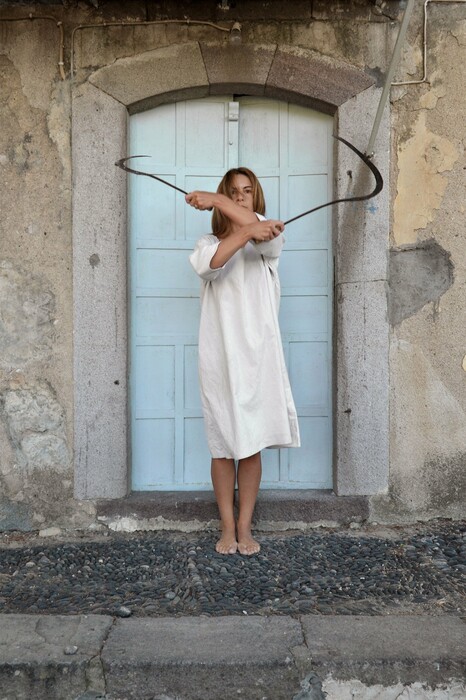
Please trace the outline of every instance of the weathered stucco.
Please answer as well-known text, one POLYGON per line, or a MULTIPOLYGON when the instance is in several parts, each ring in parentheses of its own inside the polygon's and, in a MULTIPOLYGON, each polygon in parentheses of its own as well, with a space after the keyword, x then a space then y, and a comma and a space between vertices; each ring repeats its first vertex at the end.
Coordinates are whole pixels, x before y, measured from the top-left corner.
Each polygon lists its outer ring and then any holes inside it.
MULTIPOLYGON (((57 68, 58 52, 58 33, 54 23, 42 19, 32 22, 0 23, 0 169, 2 213, 0 222, 0 529, 37 529, 56 522, 66 526, 86 526, 93 522, 93 504, 81 504, 73 499, 72 438, 73 434, 72 369, 71 270, 70 89, 68 81, 60 81, 57 68)), ((10 15, 10 10, 3 6, 1 15, 10 15)), ((24 11, 15 9, 16 14, 24 16, 24 11)))
MULTIPOLYGON (((320 54, 323 64, 341 62, 366 72, 369 86, 374 78, 381 85, 398 29, 401 4, 395 0, 376 5, 368 0, 255 3, 242 3, 225 14, 214 2, 129 3, 116 0, 97 9, 90 4, 32 3, 26 6, 0 1, 0 18, 47 14, 64 22, 66 80, 62 81, 58 70, 59 36, 55 22, 42 19, 0 23, 0 184, 2 208, 0 223, 0 528, 89 527, 95 523, 95 503, 73 498, 75 454, 73 447, 73 283, 71 150, 71 88, 85 83, 85 89, 105 90, 109 69, 119 58, 122 71, 130 58, 150 67, 151 51, 186 43, 187 57, 178 74, 179 90, 204 89, 206 74, 213 85, 218 55, 232 55, 227 35, 207 26, 171 24, 87 28, 76 31, 74 39, 75 78, 70 78, 71 31, 78 25, 121 20, 126 22, 185 18, 221 22, 239 20, 243 26, 243 45, 248 47, 257 92, 273 75, 258 79, 255 61, 261 46, 277 45, 299 56, 303 49, 320 54), (191 76, 189 52, 200 45, 195 61, 203 75, 191 76)), ((391 172, 386 178, 392 205, 391 252, 376 247, 370 231, 356 233, 347 246, 350 258, 361 255, 360 270, 371 277, 349 277, 342 257, 340 298, 352 290, 355 313, 371 313, 372 306, 389 297, 391 327, 387 406, 391 423, 386 439, 391 452, 388 492, 369 497, 373 521, 406 521, 439 516, 460 517, 464 497, 466 385, 465 220, 464 184, 466 143, 464 73, 466 58, 465 5, 430 3, 428 39, 428 83, 393 88, 391 111, 391 172), (362 283, 366 279, 363 304, 357 305, 362 283), (374 257, 369 273, 366 260, 374 257), (384 279, 388 259, 388 286, 384 279)), ((414 11, 396 80, 414 80, 422 76, 422 4, 414 11)), ((98 281, 107 261, 98 247, 83 252, 82 267, 98 281)), ((249 76, 243 63, 239 82, 247 93, 249 76)), ((125 380, 119 376, 108 392, 120 392, 125 380)), ((306 85, 295 85, 291 74, 289 91, 306 91, 306 85)), ((375 389, 382 378, 375 373, 366 379, 375 389)), ((134 102, 148 93, 134 85, 134 102)), ((354 212, 342 209, 349 230, 354 212)), ((357 351, 364 356, 364 341, 357 351)))
POLYGON ((408 340, 394 339, 391 346, 392 378, 391 482, 388 496, 375 496, 372 503, 374 519, 387 519, 394 510, 400 522, 412 520, 413 512, 426 519, 441 513, 445 517, 461 516, 461 504, 466 487, 466 411, 459 401, 447 388, 429 358, 429 353, 408 340))
MULTIPOLYGON (((465 23, 465 6, 450 4, 448 8, 433 3, 429 9, 428 68, 430 83, 394 89, 392 144, 396 155, 393 170, 394 219, 390 265, 390 312, 393 325, 390 358, 391 377, 390 482, 389 494, 372 499, 372 519, 412 521, 413 515, 425 519, 440 513, 447 517, 461 517, 464 513, 466 378, 463 362, 465 353, 464 330, 466 326, 464 192, 466 128, 463 116, 465 108, 464 71, 466 48, 461 41, 465 23)), ((417 34, 412 31, 408 41, 418 46, 421 35, 422 7, 417 8, 417 34)), ((422 60, 420 56, 416 72, 398 79, 418 79, 422 74, 422 60)))
MULTIPOLYGON (((418 230, 426 228, 434 219, 435 211, 440 208, 448 181, 442 174, 452 169, 459 155, 454 145, 448 140, 428 130, 426 111, 421 111, 412 126, 413 134, 410 139, 400 145, 398 156, 399 174, 397 184, 397 194, 394 207, 394 231, 395 241, 398 245, 415 242, 418 230)), ((424 97, 429 97, 431 93, 425 93, 424 97)))

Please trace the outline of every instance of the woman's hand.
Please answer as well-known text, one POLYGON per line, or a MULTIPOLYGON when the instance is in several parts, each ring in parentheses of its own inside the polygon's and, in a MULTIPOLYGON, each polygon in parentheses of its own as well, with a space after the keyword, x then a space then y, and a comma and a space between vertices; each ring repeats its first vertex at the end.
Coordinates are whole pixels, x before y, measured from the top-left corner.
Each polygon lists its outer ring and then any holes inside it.
POLYGON ((256 223, 247 224, 236 228, 224 238, 220 242, 215 253, 210 262, 211 269, 216 269, 222 267, 235 253, 246 245, 251 240, 256 243, 260 243, 274 239, 281 234, 285 227, 282 221, 274 220, 268 220, 259 222, 256 218, 256 223))
POLYGON ((282 221, 278 220, 265 220, 267 221, 262 221, 246 226, 251 239, 256 243, 273 240, 275 238, 283 232, 285 227, 282 221))
POLYGON ((201 210, 211 210, 215 206, 215 202, 217 195, 214 193, 202 191, 193 191, 185 196, 186 203, 196 209, 201 210))

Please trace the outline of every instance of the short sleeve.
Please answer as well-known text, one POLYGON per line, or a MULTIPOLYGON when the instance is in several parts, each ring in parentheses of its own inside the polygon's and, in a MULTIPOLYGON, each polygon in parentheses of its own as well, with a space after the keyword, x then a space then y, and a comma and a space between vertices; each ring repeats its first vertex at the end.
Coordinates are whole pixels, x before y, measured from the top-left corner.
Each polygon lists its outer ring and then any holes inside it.
POLYGON ((205 281, 211 281, 216 278, 224 267, 213 269, 210 267, 210 263, 217 250, 218 246, 220 242, 213 236, 209 235, 201 237, 196 243, 194 249, 189 258, 191 264, 196 273, 205 281))

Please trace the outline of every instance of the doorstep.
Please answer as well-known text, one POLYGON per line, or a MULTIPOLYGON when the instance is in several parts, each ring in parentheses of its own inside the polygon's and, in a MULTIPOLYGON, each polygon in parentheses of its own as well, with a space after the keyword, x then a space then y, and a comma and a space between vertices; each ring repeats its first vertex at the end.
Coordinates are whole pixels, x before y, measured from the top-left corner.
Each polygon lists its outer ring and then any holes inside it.
MULTIPOLYGON (((122 499, 102 500, 97 502, 97 519, 115 531, 158 530, 179 530, 184 532, 213 529, 218 527, 218 512, 213 491, 192 491, 174 492, 152 491, 150 492, 134 492, 122 499)), ((330 527, 345 526, 353 522, 361 523, 369 518, 369 500, 367 496, 337 496, 332 490, 267 490, 259 493, 254 514, 254 528, 265 531, 302 530, 319 526, 330 527)))

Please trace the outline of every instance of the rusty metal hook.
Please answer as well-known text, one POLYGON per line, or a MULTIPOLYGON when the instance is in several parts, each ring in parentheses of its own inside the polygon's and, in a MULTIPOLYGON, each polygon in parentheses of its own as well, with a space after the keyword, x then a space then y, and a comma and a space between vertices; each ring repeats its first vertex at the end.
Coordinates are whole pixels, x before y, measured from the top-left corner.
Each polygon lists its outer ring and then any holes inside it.
MULTIPOLYGON (((284 222, 287 225, 303 217, 328 206, 344 202, 361 201, 371 199, 381 192, 383 188, 383 177, 378 169, 368 156, 360 151, 352 144, 343 138, 335 135, 334 138, 340 141, 356 153, 372 172, 375 178, 375 187, 369 194, 333 200, 306 211, 284 222)), ((129 160, 134 158, 151 157, 146 155, 141 155, 137 156, 132 156, 118 160, 114 165, 128 172, 137 175, 144 175, 154 179, 186 195, 189 193, 158 176, 151 173, 142 172, 128 167, 124 164, 129 160)))

